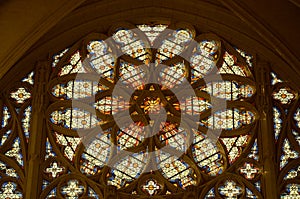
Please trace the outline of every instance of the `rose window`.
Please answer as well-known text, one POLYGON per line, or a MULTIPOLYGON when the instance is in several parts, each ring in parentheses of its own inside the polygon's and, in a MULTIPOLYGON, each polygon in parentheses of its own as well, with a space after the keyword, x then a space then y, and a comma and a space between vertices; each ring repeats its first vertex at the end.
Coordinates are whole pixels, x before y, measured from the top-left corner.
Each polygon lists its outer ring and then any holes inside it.
POLYGON ((47 61, 38 62, 36 68, 22 79, 7 86, 2 95, 0 103, 0 114, 2 121, 0 128, 0 197, 24 198, 30 187, 35 185, 40 187, 35 193, 41 198, 146 198, 150 197, 159 198, 263 198, 273 185, 267 184, 273 179, 278 189, 276 194, 284 198, 298 197, 300 193, 299 188, 300 121, 299 92, 290 84, 273 71, 268 62, 256 51, 247 52, 226 41, 216 34, 203 32, 197 27, 182 23, 135 25, 125 23, 111 27, 108 32, 102 33, 95 32, 85 36, 65 49, 55 54, 47 61))
POLYGON ((251 102, 256 89, 250 66, 238 52, 215 35, 196 35, 194 29, 182 27, 171 31, 166 25, 140 25, 133 29, 120 27, 114 31, 111 37, 99 34, 94 34, 86 38, 80 48, 71 47, 56 58, 50 89, 54 101, 48 110, 50 118, 53 139, 62 147, 63 154, 72 162, 78 165, 80 172, 89 176, 99 175, 107 167, 106 183, 121 189, 130 185, 140 178, 157 173, 163 176, 165 180, 150 178, 139 189, 147 190, 150 195, 164 191, 164 186, 176 186, 182 189, 205 182, 200 180, 199 176, 215 177, 227 171, 239 158, 252 139, 252 131, 254 131, 257 111, 251 102), (186 82, 190 89, 182 86, 186 82))

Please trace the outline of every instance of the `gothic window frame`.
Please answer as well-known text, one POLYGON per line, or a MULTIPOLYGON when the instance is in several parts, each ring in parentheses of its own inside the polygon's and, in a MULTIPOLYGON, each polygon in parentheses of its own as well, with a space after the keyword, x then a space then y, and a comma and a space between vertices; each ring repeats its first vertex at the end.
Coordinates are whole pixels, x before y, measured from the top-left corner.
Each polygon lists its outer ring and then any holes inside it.
MULTIPOLYGON (((57 141, 50 134, 50 128, 63 132, 68 136, 75 136, 74 132, 64 130, 59 127, 49 127, 49 116, 56 107, 67 107, 71 104, 62 101, 55 105, 51 104, 55 99, 51 93, 50 89, 59 82, 59 83, 74 79, 74 74, 67 77, 57 77, 59 70, 75 50, 79 49, 84 59, 88 53, 84 48, 91 39, 105 39, 105 35, 97 33, 92 33, 74 44, 62 57, 57 66, 52 67, 53 59, 38 62, 34 71, 34 83, 32 87, 31 80, 23 79, 14 83, 6 89, 2 96, 1 107, 5 104, 10 113, 10 117, 6 122, 3 132, 8 133, 6 128, 12 128, 12 133, 6 145, 0 147, 4 152, 8 152, 15 139, 19 136, 24 164, 13 161, 2 155, 3 161, 7 162, 9 167, 13 167, 20 177, 7 176, 1 180, 9 179, 16 184, 17 195, 20 190, 29 195, 44 198, 57 186, 57 190, 66 190, 75 184, 81 183, 80 188, 80 194, 86 196, 95 192, 99 194, 99 198, 109 198, 117 195, 122 198, 130 198, 132 193, 143 194, 141 190, 137 191, 133 187, 142 186, 142 181, 155 181, 164 185, 168 190, 162 192, 165 197, 190 198, 202 198, 213 189, 218 190, 222 189, 235 180, 242 191, 239 195, 246 196, 246 185, 259 198, 265 197, 266 193, 274 189, 277 196, 284 193, 286 186, 298 183, 297 179, 288 180, 284 179, 287 173, 297 165, 299 159, 289 162, 281 168, 280 164, 282 156, 281 150, 288 139, 296 151, 300 153, 300 148, 297 143, 297 139, 293 137, 292 130, 297 131, 298 127, 294 120, 298 104, 298 92, 292 89, 288 82, 277 82, 272 85, 271 65, 259 55, 253 54, 253 65, 251 69, 252 75, 249 81, 255 79, 255 95, 248 100, 257 108, 254 124, 251 128, 255 129, 250 142, 243 150, 242 158, 237 160, 226 172, 204 184, 199 184, 198 187, 190 186, 183 190, 179 189, 165 181, 163 177, 156 173, 149 173, 148 178, 141 176, 137 181, 126 188, 117 189, 104 183, 107 179, 106 172, 110 169, 104 166, 100 172, 101 174, 93 179, 78 173, 78 163, 81 157, 75 157, 74 165, 64 159, 62 152, 67 147, 73 147, 67 145, 61 148, 53 144, 57 141), (253 178, 255 182, 260 181, 261 185, 260 191, 240 174, 240 168, 248 164, 254 165, 260 169, 260 173, 253 178), (62 169, 59 173, 63 176, 60 181, 46 177, 47 166, 55 164, 62 169), (278 97, 273 97, 279 92, 282 96, 281 88, 286 88, 294 95, 292 99, 286 103, 278 103, 278 97), (274 136, 274 106, 278 108, 282 122, 278 137, 274 136), (26 130, 23 125, 27 107, 31 108, 30 136, 26 139, 26 130), (248 159, 247 154, 252 151, 256 139, 259 150, 258 161, 248 159), (46 147, 42 150, 35 150, 50 143, 54 150, 48 154, 54 153, 58 157, 48 157, 45 161, 46 147), (18 89, 23 87, 31 96, 22 95, 23 101, 12 100, 13 93, 20 97, 18 89), (43 182, 43 178, 53 182, 49 185, 43 182), (168 196, 169 191, 173 196, 168 196), (36 191, 31 189, 37 187, 36 191), (38 178, 31 178, 38 175, 38 178), (38 132, 48 132, 42 134, 38 132)), ((245 59, 225 40, 214 34, 202 34, 196 31, 190 24, 185 27, 191 28, 193 33, 199 35, 199 39, 215 39, 220 41, 220 53, 222 60, 225 50, 233 54, 242 64, 248 65, 245 59)), ((111 36, 116 27, 131 28, 136 27, 132 24, 115 24, 106 35, 111 36)), ((123 59, 136 63, 141 63, 124 54, 123 59)), ((221 191, 215 191, 216 197, 222 197, 221 191)), ((64 196, 60 191, 56 191, 59 198, 64 196)), ((242 78, 234 76, 235 80, 243 82, 242 78)), ((177 29, 176 24, 171 24, 169 28, 177 29)), ((73 153, 78 153, 83 150, 82 146, 73 153)), ((175 64, 171 60, 168 64, 175 64)), ((116 64, 121 63, 117 59, 116 64)), ((211 179, 206 175, 204 178, 211 179)), ((228 80, 232 80, 229 75, 228 80)))

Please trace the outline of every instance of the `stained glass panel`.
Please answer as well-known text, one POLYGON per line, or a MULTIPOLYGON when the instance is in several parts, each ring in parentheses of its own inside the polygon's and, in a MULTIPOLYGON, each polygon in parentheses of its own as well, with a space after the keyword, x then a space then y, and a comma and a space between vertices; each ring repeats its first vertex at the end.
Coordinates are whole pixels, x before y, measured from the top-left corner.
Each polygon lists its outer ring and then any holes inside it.
POLYGON ((187 46, 188 42, 190 42, 193 38, 192 32, 190 30, 186 29, 179 29, 177 30, 172 32, 163 40, 161 45, 158 49, 158 52, 156 56, 158 63, 159 63, 165 60, 170 59, 181 53, 187 46))
POLYGON ((120 160, 117 164, 112 167, 112 175, 107 184, 114 185, 119 188, 123 187, 126 183, 132 181, 140 176, 142 171, 143 171, 145 165, 145 161, 148 155, 142 152, 141 153, 128 156, 120 160))
POLYGON ((25 136, 27 140, 27 142, 29 141, 30 131, 30 123, 31 113, 32 109, 31 106, 28 106, 25 110, 23 114, 22 125, 25 136))
POLYGON ((190 185, 192 185, 196 183, 191 176, 192 176, 193 171, 187 163, 182 160, 180 160, 176 157, 167 153, 161 152, 160 153, 157 158, 159 166, 159 167, 162 173, 166 178, 172 182, 176 182, 177 180, 178 186, 179 186, 184 188, 190 185))
POLYGON ((231 109, 233 110, 229 110, 217 112, 212 116, 210 116, 207 120, 203 120, 202 123, 209 128, 214 129, 225 129, 229 130, 241 128, 243 126, 251 124, 254 120, 254 114, 250 111, 241 111, 237 109, 231 109))
POLYGON ((295 199, 299 199, 300 197, 300 185, 298 184, 290 184, 286 186, 286 192, 281 195, 281 199, 291 199, 291 198, 295 199))
POLYGON ((25 101, 31 97, 31 94, 28 92, 27 91, 25 88, 21 87, 22 88, 19 88, 14 92, 11 93, 11 97, 15 100, 16 100, 17 103, 21 104, 25 102, 25 101))
POLYGON ((229 180, 230 181, 226 181, 224 185, 219 188, 219 191, 221 195, 228 199, 238 198, 238 196, 242 194, 242 188, 239 186, 233 181, 229 180))
POLYGON ((22 79, 22 82, 26 82, 32 85, 34 84, 34 72, 32 72, 28 74, 28 76, 22 79))
POLYGON ((142 24, 144 25, 137 25, 138 28, 145 33, 145 34, 148 38, 150 42, 150 43, 152 46, 154 41, 167 27, 167 25, 163 25, 161 24, 153 26, 142 24))
POLYGON ((248 156, 246 157, 251 158, 255 160, 259 160, 259 158, 258 151, 259 153, 257 141, 256 139, 252 147, 248 156))
POLYGON ((271 84, 274 85, 278 83, 284 82, 279 78, 278 78, 276 74, 273 72, 271 72, 271 76, 272 80, 271 78, 271 84))
POLYGON ((81 140, 81 138, 77 138, 66 136, 61 135, 57 133, 54 135, 56 135, 57 143, 63 146, 64 150, 64 154, 69 160, 73 160, 76 149, 79 144, 81 140))
POLYGON ((127 62, 121 61, 120 66, 120 74, 119 74, 122 79, 122 83, 127 85, 134 89, 138 89, 140 90, 144 88, 144 84, 145 84, 142 79, 145 75, 145 73, 142 69, 135 65, 127 62))
POLYGON ((16 138, 13 143, 11 149, 6 152, 5 155, 9 157, 13 158, 17 161, 20 166, 23 166, 23 157, 21 153, 20 139, 18 138, 16 138))
POLYGON ((282 149, 282 154, 280 160, 280 167, 281 169, 287 164, 290 159, 295 159, 299 157, 299 153, 297 151, 293 150, 293 148, 289 141, 286 139, 285 138, 282 149))
POLYGON ((249 70, 248 72, 247 66, 245 66, 238 62, 237 58, 235 55, 228 53, 230 52, 225 52, 224 56, 223 57, 224 62, 223 62, 222 66, 219 71, 222 74, 233 74, 241 76, 245 76, 246 78, 249 74, 249 70))
POLYGON ((113 74, 113 70, 115 63, 115 59, 110 49, 105 41, 92 41, 87 45, 87 49, 89 53, 87 57, 87 59, 90 64, 95 71, 99 74, 105 78, 110 81, 113 81, 114 76, 113 74))
POLYGON ((235 138, 221 138, 222 142, 225 146, 228 154, 229 163, 234 163, 237 159, 242 153, 246 146, 247 146, 251 136, 249 135, 244 135, 246 136, 242 136, 235 138))
POLYGON ((275 107, 273 107, 273 120, 274 124, 275 138, 277 140, 280 134, 282 126, 282 120, 280 116, 281 116, 281 113, 279 109, 275 107))
POLYGON ((125 127, 120 128, 120 129, 117 133, 118 146, 119 146, 121 150, 129 148, 138 146, 143 140, 145 136, 146 136, 144 132, 145 132, 144 125, 139 122, 137 123, 132 123, 127 127, 123 128, 125 127))
POLYGON ((284 177, 285 180, 290 179, 296 178, 300 173, 300 166, 296 167, 288 171, 287 175, 284 177))
POLYGON ((62 56, 63 58, 63 55, 70 49, 67 48, 58 53, 53 56, 52 68, 53 67, 55 67, 61 58, 62 56))
POLYGON ((245 58, 245 59, 247 63, 250 67, 253 67, 253 56, 250 54, 238 48, 235 48, 236 51, 244 58, 245 58))
POLYGON ((288 88, 280 88, 279 90, 273 93, 273 95, 274 99, 275 99, 279 101, 283 104, 287 104, 291 103, 292 99, 293 101, 295 97, 295 94, 288 88))
POLYGON ((82 163, 80 167, 81 172, 86 174, 89 175, 93 175, 100 170, 100 168, 104 166, 107 161, 110 154, 110 150, 111 144, 109 139, 110 139, 109 135, 103 134, 105 135, 98 135, 96 139, 91 142, 82 155, 82 160, 81 158, 82 163))
POLYGON ((52 94, 56 97, 58 97, 68 99, 76 99, 90 97, 94 96, 97 92, 99 92, 104 91, 108 89, 106 86, 101 84, 97 82, 93 82, 88 80, 77 80, 73 81, 70 81, 65 84, 58 84, 54 86, 52 90, 52 94))
POLYGON ((210 108, 211 108, 211 104, 204 98, 198 97, 194 97, 190 96, 192 97, 188 97, 179 103, 174 103, 174 105, 177 110, 181 110, 183 113, 184 114, 192 115, 196 115, 200 114, 206 110, 210 108))
POLYGON ((225 168, 224 167, 224 161, 219 149, 215 143, 202 133, 198 132, 195 138, 192 150, 193 150, 193 156, 195 160, 195 161, 202 170, 210 175, 214 176, 222 173, 225 168))
POLYGON ((243 167, 241 168, 240 169, 240 173, 244 175, 246 177, 244 178, 250 179, 250 180, 254 178, 259 171, 259 168, 255 167, 253 164, 249 163, 245 163, 243 167))
POLYGON ((45 172, 52 176, 53 178, 57 177, 60 173, 64 171, 65 168, 60 166, 57 162, 52 162, 54 163, 51 163, 50 167, 46 168, 45 172))
POLYGON ((84 73, 85 71, 82 64, 80 52, 78 51, 76 51, 70 58, 68 64, 64 66, 63 67, 58 75, 61 76, 74 73, 84 73))
POLYGON ((13 199, 23 198, 23 194, 19 191, 17 189, 17 185, 13 182, 6 182, 2 184, 2 188, 1 188, 2 190, 0 192, 0 198, 15 198, 13 199))
POLYGON ((213 40, 205 40, 200 42, 198 48, 195 49, 190 59, 191 73, 191 78, 192 82, 194 82, 201 78, 210 73, 212 69, 216 66, 218 55, 217 53, 220 48, 218 42, 217 42, 213 40))
POLYGON ((67 185, 62 187, 62 194, 67 198, 78 198, 81 194, 82 196, 83 190, 84 192, 84 187, 81 185, 78 184, 80 183, 76 180, 72 180, 68 181, 67 185))
POLYGON ((184 63, 177 63, 168 68, 164 69, 160 74, 162 79, 161 83, 162 85, 162 89, 170 89, 176 86, 176 85, 180 85, 183 81, 186 74, 185 72, 185 68, 184 63))
POLYGON ((292 133, 295 139, 300 146, 300 136, 298 132, 299 131, 292 130, 292 133))
POLYGON ((112 38, 115 40, 121 49, 121 51, 130 56, 136 59, 146 62, 147 59, 149 59, 148 53, 145 51, 146 46, 145 42, 140 39, 134 31, 125 29, 120 29, 116 31, 112 38))
POLYGON ((142 190, 146 192, 150 195, 154 195, 161 189, 161 185, 158 184, 155 180, 151 179, 149 180, 143 185, 142 190))
POLYGON ((300 109, 299 107, 294 115, 294 118, 296 122, 296 125, 299 129, 300 127, 300 109))
POLYGON ((5 106, 3 106, 2 121, 2 128, 3 128, 7 125, 9 120, 11 117, 11 116, 10 112, 9 112, 7 107, 5 106))
POLYGON ((98 122, 97 118, 87 111, 76 109, 64 109, 66 110, 58 111, 54 111, 51 115, 51 122, 52 122, 57 125, 67 128, 72 129, 80 129, 91 128, 96 126, 98 122))
POLYGON ((223 98, 227 100, 237 100, 243 98, 248 98, 252 96, 254 94, 255 90, 253 87, 253 86, 246 85, 242 85, 236 82, 232 81, 223 81, 219 82, 207 83, 205 87, 201 88, 200 89, 207 92, 211 95, 219 98, 223 98))

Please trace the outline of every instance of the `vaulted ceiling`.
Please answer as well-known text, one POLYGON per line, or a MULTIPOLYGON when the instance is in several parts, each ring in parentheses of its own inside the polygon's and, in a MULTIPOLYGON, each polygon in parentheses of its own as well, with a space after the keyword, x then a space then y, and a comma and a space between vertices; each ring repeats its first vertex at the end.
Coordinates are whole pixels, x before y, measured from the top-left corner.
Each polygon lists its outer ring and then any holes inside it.
POLYGON ((37 60, 47 59, 52 54, 66 47, 90 32, 97 31, 108 31, 111 25, 117 22, 124 21, 135 23, 142 23, 148 21, 178 21, 191 23, 203 32, 208 31, 216 33, 236 44, 241 44, 248 49, 260 52, 276 65, 278 72, 284 68, 284 78, 290 78, 296 87, 300 88, 296 82, 300 79, 300 51, 299 47, 300 41, 300 9, 298 0, 293 0, 269 1, 251 1, 229 0, 225 1, 219 0, 212 1, 204 0, 173 0, 146 0, 142 1, 136 0, 71 0, 30 0, 26 1, 20 0, 11 0, 9 1, 0 1, 0 75, 1 79, 0 84, 4 84, 12 77, 6 74, 12 73, 17 76, 21 68, 29 71, 37 60))

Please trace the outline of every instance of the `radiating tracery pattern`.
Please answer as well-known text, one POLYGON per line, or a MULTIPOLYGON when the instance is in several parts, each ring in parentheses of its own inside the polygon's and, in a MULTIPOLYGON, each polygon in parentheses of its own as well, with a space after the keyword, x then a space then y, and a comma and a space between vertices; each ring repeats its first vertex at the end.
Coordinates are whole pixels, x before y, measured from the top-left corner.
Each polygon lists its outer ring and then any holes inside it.
POLYGON ((270 74, 263 74, 270 79, 265 84, 267 95, 262 87, 261 71, 257 69, 262 60, 256 58, 256 52, 250 53, 230 44, 216 35, 210 33, 202 34, 191 26, 173 24, 137 25, 123 24, 112 30, 108 34, 92 33, 71 46, 53 55, 53 60, 48 61, 43 84, 37 83, 42 74, 36 70, 23 76, 19 81, 14 82, 4 90, 0 102, 0 116, 1 120, 0 133, 0 198, 25 198, 30 176, 30 162, 36 162, 32 146, 33 138, 40 134, 42 148, 38 150, 39 167, 41 174, 39 195, 40 199, 49 198, 143 198, 160 196, 166 198, 264 198, 266 185, 264 161, 266 140, 274 142, 275 160, 271 162, 275 169, 278 191, 281 198, 300 198, 300 111, 299 92, 272 70, 270 74), (270 138, 263 129, 266 122, 274 137, 270 138), (35 97, 36 89, 46 89, 41 98, 35 97), (33 119, 36 115, 34 111, 44 106, 41 112, 42 117, 33 119), (263 96, 267 99, 264 103, 259 100, 263 96), (185 82, 189 85, 193 92, 189 92, 185 82), (265 109, 268 122, 264 121, 265 109), (120 87, 118 95, 114 91, 120 87))
MULTIPOLYGON (((47 198, 58 197, 79 198, 85 196, 96 197, 105 186, 112 185, 122 192, 140 195, 162 195, 179 192, 191 186, 203 185, 230 169, 244 153, 248 153, 234 174, 242 177, 241 181, 230 180, 217 183, 211 193, 207 193, 206 199, 215 194, 229 198, 244 196, 255 198, 260 197, 260 168, 255 130, 257 113, 253 99, 256 92, 255 82, 251 71, 253 57, 241 50, 233 48, 216 36, 198 37, 193 29, 181 27, 176 30, 168 30, 166 25, 138 25, 136 29, 121 27, 115 30, 109 42, 104 34, 92 34, 80 44, 62 51, 54 56, 52 65, 54 69, 51 75, 49 84, 51 104, 46 112, 49 116, 49 130, 47 134, 45 163, 43 163, 44 175, 42 196, 47 198), (176 93, 185 80, 189 82, 196 95, 187 94, 183 97, 177 97, 176 93), (121 96, 113 95, 114 87, 119 81, 124 90, 121 96), (188 118, 196 115, 200 117, 193 128, 187 128, 189 124, 188 118), (220 138, 215 141, 206 132, 221 132, 220 138), (229 103, 228 107, 219 108, 214 103, 223 101, 229 103), (147 83, 147 78, 157 78, 158 83, 147 83), (256 184, 248 188, 245 183, 247 179, 256 184), (73 172, 78 169, 82 177, 78 178, 73 172), (151 77, 152 71, 158 71, 158 77, 151 77), (126 89, 131 89, 133 93, 125 93, 126 89), (102 179, 100 185, 94 180, 102 179), (122 121, 120 125, 116 120, 122 121), (130 115, 130 121, 126 115, 130 115)), ((19 95, 16 90, 14 96, 19 95)), ((26 93, 22 98, 26 100, 26 93)))
POLYGON ((167 24, 147 25, 143 24, 132 28, 121 26, 107 35, 94 33, 54 55, 52 62, 47 62, 49 75, 42 84, 38 81, 43 74, 37 70, 27 74, 21 79, 8 85, 1 96, 0 105, 0 198, 25 198, 32 175, 28 165, 40 157, 39 168, 41 173, 41 191, 37 190, 40 198, 117 198, 143 198, 161 195, 165 198, 263 198, 265 192, 264 149, 264 139, 274 141, 275 155, 274 166, 279 194, 281 198, 300 198, 300 111, 299 92, 272 70, 269 76, 270 80, 267 84, 270 103, 262 105, 256 101, 263 90, 258 85, 256 55, 232 46, 214 34, 201 34, 192 27, 179 27, 169 31, 167 24), (269 108, 267 118, 274 137, 270 138, 261 129, 261 117, 265 113, 263 105, 269 108), (31 148, 40 134, 42 149, 31 148), (34 110, 44 107, 40 118, 33 119, 36 115, 34 110), (183 86, 186 80, 195 93, 190 93, 183 86), (117 84, 122 92, 119 96, 114 94, 117 84), (48 89, 42 96, 36 89, 48 89), (227 106, 221 107, 223 101, 227 106))

